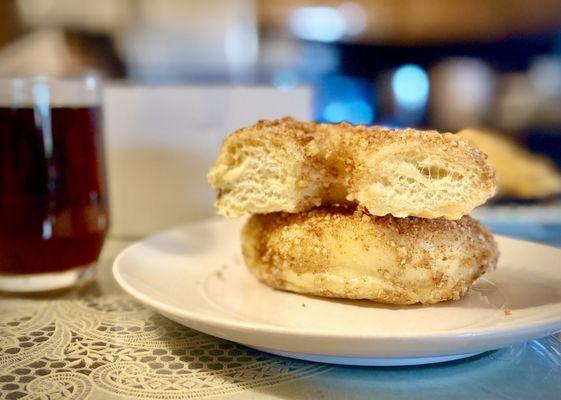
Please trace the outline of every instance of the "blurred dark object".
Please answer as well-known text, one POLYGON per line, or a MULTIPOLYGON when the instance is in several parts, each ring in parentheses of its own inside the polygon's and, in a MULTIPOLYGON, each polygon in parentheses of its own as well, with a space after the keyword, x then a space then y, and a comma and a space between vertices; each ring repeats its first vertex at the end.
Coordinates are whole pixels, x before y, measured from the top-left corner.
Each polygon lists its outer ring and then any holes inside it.
POLYGON ((17 15, 17 11, 15 3, 13 0, 4 0, 0 2, 0 46, 2 46, 9 42, 18 36, 21 31, 21 27, 18 20, 17 15))
POLYGON ((326 0, 286 0, 282 1, 260 0, 259 5, 260 24, 265 34, 294 36, 305 39, 314 38, 326 38, 330 41, 358 42, 371 44, 398 45, 440 44, 486 42, 547 31, 557 28, 561 23, 561 3, 557 0, 496 0, 492 1, 478 0, 358 0, 348 1, 326 0))
POLYGON ((71 55, 72 68, 79 74, 88 71, 94 71, 102 76, 117 79, 121 79, 126 77, 126 70, 123 62, 118 55, 112 38, 103 34, 78 31, 69 31, 64 34, 69 47, 69 51, 71 55))
POLYGON ((62 77, 79 75, 94 71, 99 75, 110 78, 122 78, 126 76, 123 62, 117 50, 113 27, 117 25, 125 19, 126 7, 131 5, 128 1, 114 2, 107 0, 99 0, 94 3, 82 3, 65 0, 3 0, 0 5, 0 75, 4 77, 42 75, 62 77))

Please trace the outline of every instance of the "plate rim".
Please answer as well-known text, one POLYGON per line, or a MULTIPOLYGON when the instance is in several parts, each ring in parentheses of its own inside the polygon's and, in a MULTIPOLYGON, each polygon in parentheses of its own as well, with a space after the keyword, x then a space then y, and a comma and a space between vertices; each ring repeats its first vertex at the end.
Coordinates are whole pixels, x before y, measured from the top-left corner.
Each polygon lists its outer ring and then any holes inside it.
MULTIPOLYGON (((195 221, 151 235, 138 240, 121 251, 114 260, 112 267, 113 276, 121 288, 132 297, 158 311, 170 314, 189 321, 194 321, 208 326, 248 331, 255 333, 271 334, 285 336, 305 336, 312 339, 380 340, 407 341, 417 341, 424 342, 448 339, 475 338, 492 338, 512 334, 520 335, 526 332, 541 331, 549 331, 553 333, 561 329, 561 314, 518 326, 509 325, 493 328, 483 327, 449 331, 439 331, 422 333, 404 332, 386 334, 363 332, 333 332, 293 327, 288 327, 255 322, 234 320, 230 318, 210 315, 186 309, 154 299, 130 285, 122 275, 120 269, 124 259, 131 252, 140 247, 146 242, 171 235, 189 228, 210 223, 223 223, 228 220, 214 217, 195 221)), ((523 240, 502 235, 493 235, 500 240, 511 241, 541 247, 560 252, 561 257, 561 249, 540 243, 523 240)))

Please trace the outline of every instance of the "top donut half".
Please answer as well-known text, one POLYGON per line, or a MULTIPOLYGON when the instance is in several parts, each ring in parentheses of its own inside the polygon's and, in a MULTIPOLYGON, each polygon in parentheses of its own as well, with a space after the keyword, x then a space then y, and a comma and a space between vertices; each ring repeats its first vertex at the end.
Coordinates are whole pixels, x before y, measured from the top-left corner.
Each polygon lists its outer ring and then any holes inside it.
POLYGON ((232 133, 225 141, 215 164, 206 176, 210 184, 218 193, 216 205, 220 214, 230 217, 238 217, 247 213, 300 212, 324 204, 359 203, 373 215, 382 216, 390 214, 396 217, 415 216, 425 218, 459 219, 494 195, 496 188, 495 172, 487 161, 486 156, 453 134, 409 129, 392 130, 380 127, 354 126, 346 123, 324 124, 296 121, 290 117, 278 120, 264 121, 232 133))

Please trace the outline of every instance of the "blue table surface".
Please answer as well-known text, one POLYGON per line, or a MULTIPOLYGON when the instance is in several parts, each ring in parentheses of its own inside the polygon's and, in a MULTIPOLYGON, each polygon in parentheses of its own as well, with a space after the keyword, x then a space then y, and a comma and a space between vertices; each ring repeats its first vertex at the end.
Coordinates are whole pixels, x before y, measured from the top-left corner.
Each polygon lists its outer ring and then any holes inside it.
POLYGON ((556 337, 548 337, 499 350, 488 352, 458 361, 421 366, 399 367, 337 367, 312 379, 310 395, 302 398, 320 398, 324 397, 347 399, 361 398, 380 399, 517 399, 561 399, 561 343, 556 337))
POLYGON ((526 240, 547 244, 552 246, 561 247, 561 224, 550 224, 546 223, 538 224, 516 224, 500 222, 487 222, 484 224, 496 234, 514 237, 526 240))

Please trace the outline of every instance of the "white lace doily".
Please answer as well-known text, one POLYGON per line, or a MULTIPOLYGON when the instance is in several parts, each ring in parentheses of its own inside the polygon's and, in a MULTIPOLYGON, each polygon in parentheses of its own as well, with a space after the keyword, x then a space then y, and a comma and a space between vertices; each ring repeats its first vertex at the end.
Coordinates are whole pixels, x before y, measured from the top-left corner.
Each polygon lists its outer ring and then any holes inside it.
POLYGON ((126 397, 148 399, 190 399, 234 394, 257 388, 281 383, 326 371, 328 366, 272 356, 183 327, 149 310, 125 295, 98 298, 55 301, 0 300, 0 399, 73 399, 126 397))

